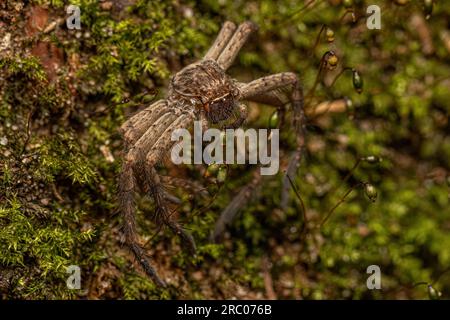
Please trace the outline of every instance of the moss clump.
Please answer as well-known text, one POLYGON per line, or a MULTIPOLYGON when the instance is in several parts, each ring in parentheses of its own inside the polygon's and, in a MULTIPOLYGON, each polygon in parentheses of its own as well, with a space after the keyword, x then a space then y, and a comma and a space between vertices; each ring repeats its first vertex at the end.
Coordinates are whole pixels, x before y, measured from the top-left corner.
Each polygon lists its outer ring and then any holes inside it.
POLYGON ((68 212, 61 208, 55 211, 50 211, 45 208, 29 203, 23 203, 17 198, 10 198, 4 206, 0 207, 0 250, 2 269, 2 290, 8 293, 8 298, 67 298, 74 297, 75 292, 67 290, 66 283, 67 274, 65 269, 70 265, 83 265, 84 246, 92 240, 94 233, 91 228, 81 232, 79 221, 87 213, 74 211, 68 212), (78 259, 74 259, 74 255, 78 255, 78 259))

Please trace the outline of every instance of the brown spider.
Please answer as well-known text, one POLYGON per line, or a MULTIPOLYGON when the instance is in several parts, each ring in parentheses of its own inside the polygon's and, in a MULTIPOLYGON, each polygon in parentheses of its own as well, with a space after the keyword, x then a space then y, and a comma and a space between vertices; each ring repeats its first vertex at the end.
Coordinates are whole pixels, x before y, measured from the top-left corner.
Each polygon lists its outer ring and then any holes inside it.
MULTIPOLYGON (((155 219, 159 225, 166 225, 176 234, 181 237, 183 243, 191 252, 195 252, 195 243, 192 236, 173 218, 167 202, 171 200, 169 194, 165 191, 155 167, 164 157, 175 143, 171 141, 171 133, 178 128, 187 128, 196 120, 201 120, 205 127, 210 123, 217 123, 229 119, 236 110, 240 115, 229 127, 235 128, 241 126, 247 115, 246 106, 240 101, 244 100, 262 102, 282 109, 287 105, 273 90, 289 86, 293 87, 290 98, 292 105, 294 126, 296 130, 298 148, 292 155, 286 174, 294 174, 299 164, 301 152, 304 144, 303 131, 304 124, 303 97, 297 76, 293 73, 287 72, 271 75, 246 83, 241 83, 229 77, 226 72, 255 27, 252 22, 244 22, 237 27, 231 22, 225 22, 216 40, 203 59, 187 66, 172 77, 168 90, 167 98, 156 102, 136 114, 123 124, 120 129, 125 141, 125 155, 119 180, 119 211, 123 218, 124 245, 128 246, 147 274, 157 285, 166 286, 150 263, 144 248, 139 243, 136 228, 134 192, 140 187, 143 192, 149 192, 153 197, 156 205, 155 219)), ((224 211, 218 222, 214 235, 216 237, 223 231, 225 224, 229 222, 246 200, 259 179, 256 175, 254 180, 240 192, 224 211)), ((285 178, 284 185, 288 185, 285 178)))

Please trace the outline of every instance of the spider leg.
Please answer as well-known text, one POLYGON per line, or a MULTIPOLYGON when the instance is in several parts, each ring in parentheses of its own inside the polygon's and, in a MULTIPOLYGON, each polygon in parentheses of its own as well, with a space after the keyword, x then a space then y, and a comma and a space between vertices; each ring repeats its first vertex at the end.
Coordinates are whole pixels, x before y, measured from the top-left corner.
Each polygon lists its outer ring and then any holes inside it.
MULTIPOLYGON (((123 217, 122 228, 124 236, 123 241, 125 245, 129 248, 150 278, 159 286, 165 286, 165 284, 159 277, 154 269, 150 264, 148 255, 139 243, 136 227, 135 212, 135 205, 134 194, 137 189, 137 182, 141 169, 139 166, 143 154, 145 155, 147 150, 152 146, 159 137, 158 133, 163 132, 170 125, 168 124, 178 118, 174 113, 165 113, 155 121, 134 145, 130 148, 129 140, 125 139, 125 146, 126 154, 119 179, 119 191, 118 195, 119 201, 119 211, 123 217)), ((124 132, 125 136, 134 127, 128 127, 124 132)))
MULTIPOLYGON (((304 113, 303 98, 303 91, 296 73, 286 72, 268 76, 252 81, 249 83, 240 87, 241 99, 253 98, 261 94, 269 92, 273 92, 273 90, 291 85, 293 86, 291 97, 293 115, 293 124, 296 136, 297 149, 291 154, 286 173, 283 180, 281 204, 281 208, 285 209, 289 201, 289 196, 290 184, 288 176, 292 179, 295 175, 299 166, 305 143, 305 130, 306 118, 304 113)), ((269 98, 275 98, 272 94, 269 98)))
MULTIPOLYGON (((168 127, 171 127, 174 123, 178 123, 180 121, 180 117, 171 112, 169 112, 162 115, 149 127, 147 127, 147 131, 137 140, 129 152, 132 157, 141 160, 135 167, 134 170, 138 180, 143 187, 141 188, 145 193, 149 191, 149 187, 142 170, 144 156, 148 153, 168 127)), ((165 191, 163 194, 164 198, 174 203, 180 203, 179 199, 165 191)), ((134 142, 130 133, 127 137, 131 137, 128 141, 134 142)), ((125 135, 129 133, 129 131, 125 131, 125 135)), ((154 148, 152 152, 158 152, 154 148)))
MULTIPOLYGON (((273 106, 280 109, 280 108, 284 108, 290 101, 289 97, 287 97, 283 94, 279 92, 278 93, 276 89, 275 90, 263 92, 253 95, 247 95, 245 99, 245 100, 268 105, 273 106)), ((238 82, 237 85, 240 89, 240 90, 247 85, 246 83, 238 82)))
MULTIPOLYGON (((147 123, 147 130, 140 137, 132 146, 129 151, 130 156, 141 161, 142 155, 146 155, 152 146, 156 143, 160 136, 171 124, 174 121, 179 117, 172 112, 167 112, 162 115, 154 122, 148 127, 147 123)), ((126 134, 128 133, 130 137, 134 138, 134 134, 127 131, 126 134)))
POLYGON ((124 123, 121 127, 120 130, 124 138, 128 145, 132 145, 147 131, 149 123, 154 123, 163 115, 171 111, 167 104, 166 100, 159 100, 148 107, 138 112, 124 123))
POLYGON ((183 244, 189 249, 191 253, 195 253, 196 247, 193 237, 188 232, 183 229, 181 225, 172 218, 172 214, 164 196, 165 191, 160 179, 154 167, 160 161, 166 152, 174 143, 171 139, 171 133, 177 129, 186 127, 192 123, 193 117, 187 114, 184 114, 179 117, 167 128, 150 149, 146 157, 146 164, 145 171, 146 177, 150 186, 150 191, 154 198, 157 206, 157 209, 155 217, 158 221, 163 223, 182 239, 183 244))
POLYGON ((192 180, 188 180, 186 179, 169 176, 161 176, 160 174, 160 179, 163 184, 175 187, 181 187, 181 188, 190 190, 191 192, 195 194, 199 194, 202 196, 206 197, 209 195, 204 186, 196 181, 192 180))
MULTIPOLYGON (((137 178, 138 178, 138 182, 141 187, 141 192, 144 194, 150 194, 150 185, 145 177, 145 174, 141 175, 141 173, 137 178)), ((168 201, 174 204, 179 205, 182 203, 181 199, 180 199, 166 190, 164 190, 164 198, 168 201)))
MULTIPOLYGON (((259 93, 254 95, 246 96, 245 100, 267 105, 271 106, 276 108, 279 115, 280 122, 279 126, 280 128, 284 127, 285 119, 285 115, 287 111, 289 103, 291 102, 291 98, 283 89, 285 88, 278 88, 280 89, 275 89, 271 91, 267 91, 259 93)), ((240 89, 247 85, 246 83, 238 82, 237 85, 240 89)))
POLYGON ((182 129, 186 127, 192 123, 193 116, 187 114, 183 114, 180 116, 168 126, 161 136, 158 137, 156 141, 151 147, 147 155, 147 164, 154 165, 160 161, 166 150, 167 150, 175 143, 171 139, 172 132, 173 132, 177 129, 182 129))
POLYGON ((247 40, 249 36, 256 28, 256 27, 251 21, 247 21, 241 24, 240 24, 236 31, 226 46, 220 54, 217 60, 218 64, 225 70, 229 68, 233 62, 239 51, 247 40))
POLYGON ((236 25, 230 21, 226 21, 223 25, 221 30, 218 35, 215 41, 208 51, 204 57, 205 60, 211 59, 213 60, 217 60, 217 59, 233 35, 236 29, 236 25))
POLYGON ((259 95, 273 91, 273 90, 291 85, 293 85, 297 82, 297 74, 290 72, 284 72, 282 73, 274 74, 257 79, 245 84, 240 85, 240 100, 246 100, 252 97, 255 97, 259 95))
POLYGON ((163 280, 161 280, 154 268, 150 263, 150 259, 144 248, 139 243, 136 227, 134 192, 136 188, 136 183, 133 169, 136 159, 129 158, 122 164, 122 171, 119 178, 119 191, 118 195, 119 201, 119 206, 118 208, 123 218, 122 230, 124 235, 122 242, 129 248, 148 276, 159 286, 164 287, 166 286, 163 280))
POLYGON ((139 111, 134 114, 127 120, 122 124, 121 129, 122 130, 135 126, 138 121, 145 117, 145 119, 149 119, 150 118, 146 115, 150 115, 154 112, 158 110, 157 109, 162 107, 167 104, 166 100, 159 100, 154 102, 149 106, 144 109, 139 111))
POLYGON ((215 225, 215 227, 211 237, 212 241, 216 242, 218 241, 228 225, 233 221, 237 214, 243 206, 245 206, 254 195, 257 188, 260 184, 262 177, 259 170, 257 169, 254 171, 254 175, 252 181, 242 188, 238 193, 221 213, 221 214, 215 225))
POLYGON ((172 202, 174 204, 178 205, 182 204, 182 200, 170 193, 166 190, 165 190, 164 194, 164 198, 168 201, 172 202))
POLYGON ((177 222, 176 222, 172 216, 172 213, 167 203, 164 193, 165 191, 162 183, 154 167, 146 166, 145 171, 146 177, 149 182, 150 186, 150 191, 155 201, 157 207, 155 217, 158 223, 163 223, 177 235, 182 239, 182 244, 187 247, 189 251, 193 254, 196 252, 196 247, 195 242, 191 234, 184 230, 182 226, 177 222))
POLYGON ((293 112, 293 122, 296 138, 296 150, 291 154, 286 173, 283 179, 282 194, 281 204, 280 205, 283 210, 288 206, 290 192, 291 187, 289 179, 293 180, 298 170, 303 155, 305 151, 306 139, 306 125, 307 121, 304 109, 304 102, 303 89, 299 81, 295 81, 291 97, 293 112))
MULTIPOLYGON (((259 96, 268 97, 268 101, 263 100, 261 102, 280 107, 284 107, 283 101, 277 95, 273 93, 273 90, 290 85, 294 87, 290 99, 292 104, 293 114, 293 126, 295 131, 297 147, 295 151, 291 153, 286 173, 283 180, 281 199, 280 205, 282 209, 286 208, 289 201, 289 194, 290 186, 289 177, 293 179, 300 164, 301 158, 304 152, 305 140, 305 127, 306 119, 303 107, 303 91, 297 76, 293 73, 281 73, 254 80, 247 84, 239 84, 241 95, 240 100, 252 100, 259 96)), ((248 201, 253 196, 255 191, 262 180, 259 170, 256 170, 253 180, 242 189, 228 205, 221 214, 217 222, 212 236, 214 240, 218 240, 225 229, 226 225, 230 224, 239 211, 248 201)))

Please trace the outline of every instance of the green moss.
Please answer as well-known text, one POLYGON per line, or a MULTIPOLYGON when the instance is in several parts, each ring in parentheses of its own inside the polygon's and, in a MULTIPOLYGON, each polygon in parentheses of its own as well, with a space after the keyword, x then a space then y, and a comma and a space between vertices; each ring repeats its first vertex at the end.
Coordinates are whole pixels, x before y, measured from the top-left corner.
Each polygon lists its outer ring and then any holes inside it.
POLYGON ((32 216, 17 198, 11 198, 5 206, 0 207, 0 224, 1 228, 0 235, 0 261, 4 269, 14 270, 14 275, 10 277, 11 287, 10 297, 41 298, 56 298, 73 296, 65 287, 66 269, 69 265, 82 265, 82 261, 74 260, 74 255, 93 238, 94 234, 93 230, 79 231, 79 220, 86 213, 80 212, 68 212, 61 209, 53 212, 41 211, 46 217, 45 222, 41 219, 32 216), (33 264, 33 269, 29 270, 32 275, 25 271, 33 264))
POLYGON ((72 183, 76 183, 84 185, 89 185, 98 182, 97 175, 93 166, 90 161, 81 151, 73 136, 66 132, 55 136, 43 143, 40 148, 39 167, 40 169, 37 173, 39 178, 49 182, 53 182, 56 176, 63 176, 71 179, 72 183))

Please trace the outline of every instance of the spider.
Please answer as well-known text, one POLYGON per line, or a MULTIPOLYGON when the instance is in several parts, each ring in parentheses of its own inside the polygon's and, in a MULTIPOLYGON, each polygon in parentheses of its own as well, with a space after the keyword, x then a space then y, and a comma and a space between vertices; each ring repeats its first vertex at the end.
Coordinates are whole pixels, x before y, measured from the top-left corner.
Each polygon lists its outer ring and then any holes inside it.
MULTIPOLYGON (((242 100, 261 102, 282 109, 287 105, 274 90, 288 87, 293 89, 290 98, 293 115, 293 122, 297 138, 297 148, 291 156, 286 174, 293 174, 298 166, 304 142, 304 125, 303 96, 298 77, 293 72, 285 72, 263 77, 248 83, 242 83, 225 74, 249 36, 256 28, 252 22, 247 21, 237 26, 231 22, 225 22, 214 43, 202 59, 185 67, 171 78, 166 99, 157 101, 128 119, 120 128, 124 141, 125 153, 118 185, 118 209, 122 219, 123 242, 131 251, 147 275, 159 286, 166 286, 150 262, 149 256, 140 244, 136 228, 134 193, 140 190, 151 195, 155 202, 154 217, 159 226, 166 226, 181 238, 182 242, 191 252, 195 254, 195 243, 193 237, 174 219, 168 203, 172 198, 166 191, 155 166, 160 163, 174 144, 171 140, 171 133, 178 128, 187 128, 196 120, 202 121, 204 127, 228 120, 236 113, 238 117, 227 127, 236 128, 242 125, 247 115, 247 108, 242 100)), ((260 178, 255 174, 255 179, 239 193, 224 211, 216 226, 215 236, 218 236, 243 204, 260 178)))

